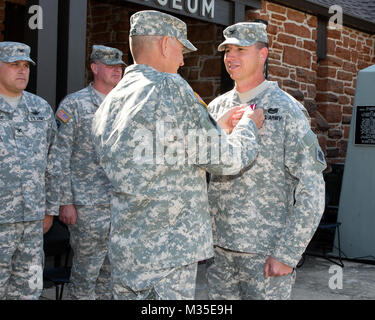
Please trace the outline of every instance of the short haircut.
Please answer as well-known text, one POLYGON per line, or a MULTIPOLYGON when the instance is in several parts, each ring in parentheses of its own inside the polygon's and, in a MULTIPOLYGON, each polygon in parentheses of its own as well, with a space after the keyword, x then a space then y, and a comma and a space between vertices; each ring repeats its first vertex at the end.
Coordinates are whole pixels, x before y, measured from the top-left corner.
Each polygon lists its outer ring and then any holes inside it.
POLYGON ((161 40, 159 39, 163 37, 161 36, 151 36, 147 35, 145 36, 139 35, 141 36, 132 36, 131 39, 131 44, 130 48, 133 58, 136 59, 141 52, 150 48, 150 46, 154 44, 156 40, 161 40))
POLYGON ((256 42, 255 44, 257 49, 260 50, 264 48, 267 48, 268 50, 268 43, 262 42, 256 42))

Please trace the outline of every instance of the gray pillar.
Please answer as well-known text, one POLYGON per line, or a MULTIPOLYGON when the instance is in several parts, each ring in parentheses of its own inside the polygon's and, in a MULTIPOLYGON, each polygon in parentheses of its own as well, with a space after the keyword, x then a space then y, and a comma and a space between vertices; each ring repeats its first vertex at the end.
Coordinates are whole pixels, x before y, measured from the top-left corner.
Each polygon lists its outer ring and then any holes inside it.
POLYGON ((245 20, 245 5, 241 3, 237 2, 234 2, 234 12, 233 23, 244 22, 245 20))
POLYGON ((31 57, 36 62, 36 66, 31 68, 30 79, 27 90, 40 96, 46 100, 54 109, 56 103, 57 59, 58 19, 58 0, 28 0, 26 3, 26 12, 24 24, 25 28, 25 43, 31 46, 31 57))
POLYGON ((56 94, 56 84, 57 62, 57 38, 58 4, 58 0, 39 0, 39 5, 43 11, 43 29, 38 30, 37 61, 36 71, 37 77, 36 82, 36 94, 47 100, 52 107, 55 108, 56 94))
POLYGON ((69 37, 67 45, 68 46, 67 59, 67 94, 82 89, 85 85, 85 73, 86 51, 87 5, 87 0, 72 1, 69 1, 69 37))

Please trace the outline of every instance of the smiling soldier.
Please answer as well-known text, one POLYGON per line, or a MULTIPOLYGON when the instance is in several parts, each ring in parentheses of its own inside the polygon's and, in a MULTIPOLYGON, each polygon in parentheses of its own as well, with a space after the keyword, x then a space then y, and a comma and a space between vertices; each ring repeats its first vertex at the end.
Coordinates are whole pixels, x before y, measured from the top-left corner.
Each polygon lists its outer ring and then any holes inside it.
POLYGON ((266 26, 261 23, 242 22, 231 26, 224 30, 225 41, 217 47, 219 51, 225 51, 224 62, 228 73, 235 82, 235 88, 212 101, 208 108, 215 118, 233 106, 245 104, 250 106, 264 109, 266 119, 259 133, 259 154, 255 161, 238 175, 228 176, 212 176, 209 188, 209 199, 213 223, 215 251, 214 263, 208 268, 209 292, 210 299, 289 299, 294 277, 293 270, 313 235, 324 209, 324 184, 322 172, 326 166, 323 153, 320 148, 315 134, 311 131, 305 108, 291 96, 280 89, 277 83, 264 80, 264 66, 268 55, 266 26))

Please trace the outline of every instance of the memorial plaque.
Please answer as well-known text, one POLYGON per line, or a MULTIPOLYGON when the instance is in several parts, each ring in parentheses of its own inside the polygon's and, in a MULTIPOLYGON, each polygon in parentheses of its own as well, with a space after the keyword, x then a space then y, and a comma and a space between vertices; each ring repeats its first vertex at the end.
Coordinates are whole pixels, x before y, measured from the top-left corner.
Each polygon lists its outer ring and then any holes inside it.
POLYGON ((375 106, 358 106, 356 110, 356 115, 355 138, 355 144, 364 145, 375 145, 375 106))

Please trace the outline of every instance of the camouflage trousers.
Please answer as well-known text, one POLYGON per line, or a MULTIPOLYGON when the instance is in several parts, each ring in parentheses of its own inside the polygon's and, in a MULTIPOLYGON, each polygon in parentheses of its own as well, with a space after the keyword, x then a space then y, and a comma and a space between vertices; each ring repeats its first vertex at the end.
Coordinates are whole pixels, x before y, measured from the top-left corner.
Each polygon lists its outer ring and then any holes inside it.
POLYGON ((214 300, 289 300, 291 296, 291 292, 295 279, 295 271, 289 275, 281 277, 272 277, 265 279, 264 274, 264 268, 266 260, 269 256, 258 254, 251 254, 227 250, 219 247, 215 247, 215 251, 214 262, 207 267, 208 290, 209 299, 214 300))
MULTIPOLYGON (((136 277, 140 280, 138 285, 142 287, 142 283, 148 283, 147 287, 143 290, 135 291, 128 285, 124 283, 126 278, 120 276, 113 276, 113 295, 116 300, 194 300, 195 296, 195 292, 197 271, 198 263, 195 263, 175 268, 136 273, 136 277)), ((132 276, 132 281, 134 281, 134 276, 132 276)))
POLYGON ((75 225, 69 226, 70 236, 70 242, 73 252, 73 260, 70 281, 68 285, 68 296, 74 300, 107 300, 112 299, 110 280, 110 265, 108 255, 108 243, 110 228, 110 209, 109 205, 104 205, 100 206, 76 206, 78 218, 75 225))
POLYGON ((41 294, 43 287, 43 266, 44 262, 43 243, 43 225, 41 219, 40 221, 12 223, 8 224, 0 224, 0 300, 8 299, 9 300, 38 300, 41 294))

